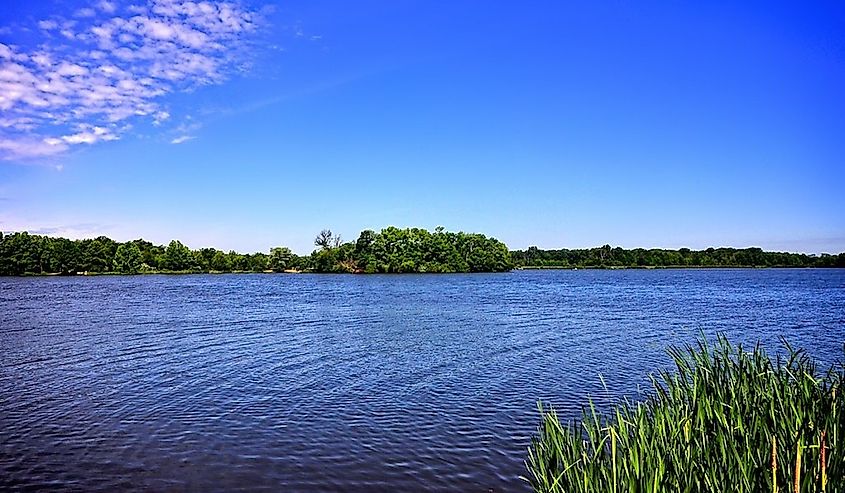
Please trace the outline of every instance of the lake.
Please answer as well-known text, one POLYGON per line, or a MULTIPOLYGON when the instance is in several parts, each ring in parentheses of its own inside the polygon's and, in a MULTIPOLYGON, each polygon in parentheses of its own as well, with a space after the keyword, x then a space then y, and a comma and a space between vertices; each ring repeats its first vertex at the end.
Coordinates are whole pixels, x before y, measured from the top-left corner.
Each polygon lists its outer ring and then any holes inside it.
POLYGON ((555 405, 564 417, 575 417, 589 395, 601 406, 648 391, 650 372, 670 366, 665 348, 722 332, 735 342, 761 342, 772 351, 779 350, 781 335, 826 364, 842 360, 845 337, 845 270, 715 270, 523 271, 502 274, 361 276, 347 275, 223 275, 0 278, 0 490, 131 491, 525 491, 523 459, 538 421, 537 400, 555 405))

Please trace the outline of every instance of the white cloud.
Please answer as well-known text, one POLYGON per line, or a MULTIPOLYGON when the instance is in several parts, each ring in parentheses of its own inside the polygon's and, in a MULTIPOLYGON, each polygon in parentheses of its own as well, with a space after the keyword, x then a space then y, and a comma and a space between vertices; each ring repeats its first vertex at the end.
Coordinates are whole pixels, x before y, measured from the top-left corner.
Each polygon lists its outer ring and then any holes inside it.
POLYGON ((102 127, 92 126, 81 126, 78 133, 62 136, 61 139, 49 138, 44 141, 51 145, 58 145, 62 142, 69 144, 93 144, 100 141, 109 141, 118 140, 119 138, 111 129, 102 127))
POLYGON ((76 11, 74 15, 77 17, 92 17, 96 16, 96 12, 94 9, 90 8, 83 8, 76 11))
POLYGON ((86 75, 88 73, 88 69, 79 65, 65 62, 62 62, 54 73, 60 76, 70 77, 86 75))
POLYGON ((162 123, 170 118, 170 113, 166 111, 159 111, 159 112, 155 114, 154 120, 153 123, 157 126, 162 124, 162 123))
POLYGON ((44 30, 53 30, 58 28, 58 24, 55 21, 51 20, 43 20, 38 22, 39 29, 40 28, 44 30))
POLYGON ((62 140, 70 144, 81 144, 79 143, 91 144, 96 143, 97 139, 95 135, 87 132, 80 133, 66 136, 62 136, 62 140))
POLYGON ((38 65, 43 66, 41 67, 46 67, 52 64, 51 58, 49 54, 41 53, 37 53, 31 56, 31 60, 38 65))
MULTIPOLYGON (((141 118, 158 127, 173 120, 163 98, 169 94, 223 81, 242 68, 245 37, 257 27, 258 19, 255 13, 225 1, 148 0, 143 4, 118 8, 116 1, 102 0, 90 7, 75 11, 73 20, 56 16, 37 22, 45 41, 32 50, 0 43, 0 160, 15 160, 56 155, 78 145, 119 139, 131 126, 128 121, 141 118)), ((177 128, 178 136, 171 142, 182 143, 194 137, 177 128)))
POLYGON ((171 140, 170 144, 176 144, 176 145, 184 143, 195 138, 194 136, 183 135, 175 138, 171 140))
POLYGON ((10 118, 0 117, 0 128, 23 128, 29 130, 33 129, 36 126, 33 119, 25 117, 10 118))
POLYGON ((114 30, 107 26, 94 26, 91 31, 98 39, 99 46, 105 48, 109 48, 113 46, 111 40, 114 30))
POLYGON ((68 146, 62 143, 50 143, 29 137, 13 139, 8 139, 0 136, 0 155, 9 156, 9 159, 13 159, 54 156, 67 150, 68 146))
POLYGON ((104 12, 109 13, 113 13, 117 10, 116 9, 115 3, 107 0, 101 0, 97 5, 98 8, 104 12))
MULTIPOLYGON (((72 239, 79 239, 92 238, 103 235, 113 234, 113 227, 107 224, 87 223, 79 223, 61 224, 56 226, 57 221, 53 220, 33 219, 25 216, 23 217, 17 216, 7 213, 0 212, 0 230, 5 231, 27 231, 31 234, 54 236, 72 239)), ((60 171, 64 168, 60 165, 56 165, 55 168, 60 171)))

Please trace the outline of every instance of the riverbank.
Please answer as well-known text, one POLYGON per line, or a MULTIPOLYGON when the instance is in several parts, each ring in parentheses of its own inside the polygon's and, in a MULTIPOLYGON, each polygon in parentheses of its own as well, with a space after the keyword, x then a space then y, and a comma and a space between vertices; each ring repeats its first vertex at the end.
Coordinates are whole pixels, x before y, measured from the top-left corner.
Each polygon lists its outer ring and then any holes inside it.
POLYGON ((278 272, 273 270, 255 271, 203 271, 181 270, 177 271, 165 270, 161 271, 147 271, 130 273, 110 271, 104 272, 86 272, 64 273, 28 273, 17 276, 5 276, 8 277, 89 277, 112 276, 133 276, 156 275, 201 275, 246 274, 302 274, 306 271, 294 270, 286 270, 278 272))
POLYGON ((804 269, 827 268, 843 268, 836 266, 801 266, 779 265, 764 266, 756 265, 667 265, 665 266, 562 266, 518 266, 513 270, 649 270, 672 269, 767 269, 771 268, 776 269, 804 269))
POLYGON ((740 248, 724 247, 693 250, 687 248, 671 249, 653 248, 649 249, 639 248, 628 249, 606 245, 600 247, 585 249, 573 249, 543 250, 536 247, 512 251, 511 255, 515 265, 529 267, 595 268, 600 267, 613 268, 708 267, 845 267, 845 252, 833 255, 825 253, 813 254, 776 251, 765 251, 758 247, 740 248))
MULTIPOLYGON (((98 272, 55 273, 51 272, 39 273, 27 273, 15 276, 0 275, 0 277, 82 277, 159 275, 176 276, 181 275, 268 274, 300 274, 361 275, 384 274, 394 275, 415 274, 426 274, 430 275, 447 274, 455 274, 455 272, 404 272, 383 273, 358 271, 354 272, 324 272, 309 270, 286 269, 282 271, 265 270, 261 271, 240 270, 228 271, 213 270, 207 271, 185 270, 174 270, 144 271, 132 273, 110 271, 98 272)), ((753 266, 740 266, 730 265, 728 266, 596 266, 572 267, 553 267, 549 266, 539 267, 533 266, 515 267, 512 271, 555 271, 602 270, 718 270, 722 269, 735 270, 753 269, 758 270, 822 270, 829 269, 829 267, 753 266)), ((465 274, 477 274, 485 272, 465 272, 465 274)), ((498 273, 506 273, 511 271, 502 271, 498 273)))
POLYGON ((532 247, 524 251, 510 249, 497 239, 476 233, 450 232, 438 227, 432 232, 423 229, 386 227, 379 232, 364 230, 355 241, 345 242, 329 230, 321 231, 314 242, 317 248, 308 256, 299 256, 286 247, 270 248, 269 253, 244 254, 212 248, 192 249, 174 239, 165 247, 141 239, 120 243, 103 236, 92 239, 76 240, 20 233, 0 234, 0 275, 58 274, 71 275, 78 273, 120 274, 154 273, 162 274, 268 272, 361 273, 443 273, 505 272, 515 269, 577 269, 744 268, 776 267, 789 268, 814 267, 845 267, 845 253, 813 255, 784 252, 767 252, 757 248, 712 248, 696 251, 684 248, 676 250, 611 248, 608 244, 600 248, 569 250, 542 250, 532 247))

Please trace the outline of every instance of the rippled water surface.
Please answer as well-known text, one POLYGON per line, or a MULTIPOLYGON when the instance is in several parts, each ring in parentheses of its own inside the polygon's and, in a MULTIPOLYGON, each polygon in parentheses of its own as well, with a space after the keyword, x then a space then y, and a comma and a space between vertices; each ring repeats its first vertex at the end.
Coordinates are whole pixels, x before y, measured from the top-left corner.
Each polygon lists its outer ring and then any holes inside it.
POLYGON ((157 491, 488 491, 525 491, 523 457, 537 423, 536 400, 548 401, 573 418, 588 394, 603 403, 647 389, 649 372, 667 366, 666 346, 691 341, 701 331, 710 336, 721 330, 737 341, 756 342, 776 350, 781 334, 825 362, 841 361, 845 330, 845 270, 521 271, 491 275, 366 276, 224 275, 63 278, 0 278, 0 490, 157 491))

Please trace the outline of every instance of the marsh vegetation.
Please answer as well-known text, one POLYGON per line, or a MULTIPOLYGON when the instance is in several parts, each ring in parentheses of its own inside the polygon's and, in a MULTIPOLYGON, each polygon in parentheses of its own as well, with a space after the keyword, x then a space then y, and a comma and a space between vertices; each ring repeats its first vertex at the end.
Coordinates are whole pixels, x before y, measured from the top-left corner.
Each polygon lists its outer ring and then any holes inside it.
POLYGON ((607 413, 598 412, 593 404, 586 405, 581 421, 562 423, 554 409, 541 408, 542 422, 526 460, 531 486, 538 492, 832 492, 845 492, 845 454, 842 449, 845 430, 845 399, 841 388, 845 377, 842 365, 820 372, 815 362, 802 351, 786 347, 786 356, 770 357, 759 345, 748 352, 741 345, 733 346, 723 337, 712 347, 705 342, 669 350, 676 367, 674 372, 663 371, 654 377, 652 394, 643 402, 623 402, 607 413))

